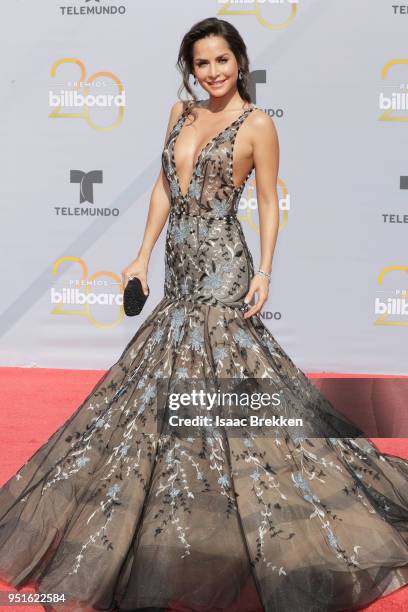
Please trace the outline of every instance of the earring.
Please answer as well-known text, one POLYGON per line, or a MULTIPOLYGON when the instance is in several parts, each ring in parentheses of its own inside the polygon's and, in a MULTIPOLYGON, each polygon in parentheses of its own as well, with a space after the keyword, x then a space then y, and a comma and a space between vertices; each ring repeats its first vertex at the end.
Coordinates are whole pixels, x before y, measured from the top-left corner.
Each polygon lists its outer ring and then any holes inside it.
POLYGON ((238 74, 238 79, 241 80, 242 80, 243 76, 242 71, 241 73, 241 69, 239 69, 238 74))

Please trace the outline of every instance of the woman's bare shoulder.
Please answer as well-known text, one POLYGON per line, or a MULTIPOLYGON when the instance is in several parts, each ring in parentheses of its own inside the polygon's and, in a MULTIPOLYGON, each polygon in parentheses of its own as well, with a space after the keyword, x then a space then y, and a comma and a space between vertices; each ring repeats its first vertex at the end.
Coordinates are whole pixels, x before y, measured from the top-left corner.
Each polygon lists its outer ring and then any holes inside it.
POLYGON ((167 129, 166 136, 167 137, 182 115, 189 107, 191 103, 191 101, 178 100, 171 106, 170 110, 167 129))
POLYGON ((268 140, 277 140, 277 130, 273 120, 266 112, 259 108, 255 107, 249 118, 248 124, 253 140, 261 139, 263 143, 268 140))
POLYGON ((253 111, 251 114, 251 124, 258 129, 271 129, 271 127, 275 127, 273 120, 265 111, 255 106, 253 111))
POLYGON ((192 101, 188 100, 178 100, 171 106, 170 113, 170 117, 171 119, 175 119, 177 121, 178 119, 182 114, 184 112, 192 105, 192 101))

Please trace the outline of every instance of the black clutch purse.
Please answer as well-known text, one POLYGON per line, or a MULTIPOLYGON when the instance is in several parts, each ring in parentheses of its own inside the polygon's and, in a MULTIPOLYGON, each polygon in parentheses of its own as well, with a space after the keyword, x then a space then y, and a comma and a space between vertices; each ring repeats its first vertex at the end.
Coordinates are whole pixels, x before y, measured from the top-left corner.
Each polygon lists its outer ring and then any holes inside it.
POLYGON ((127 316, 131 316, 138 315, 142 310, 148 296, 144 294, 141 282, 139 278, 135 277, 129 280, 125 288, 123 298, 123 304, 125 313, 127 316))

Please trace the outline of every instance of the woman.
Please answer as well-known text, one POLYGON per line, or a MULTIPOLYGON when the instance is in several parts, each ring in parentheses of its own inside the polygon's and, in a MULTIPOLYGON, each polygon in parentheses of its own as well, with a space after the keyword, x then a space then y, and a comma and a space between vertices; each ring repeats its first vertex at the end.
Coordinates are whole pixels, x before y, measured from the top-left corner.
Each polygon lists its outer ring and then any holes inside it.
POLYGON ((138 257, 123 271, 124 285, 132 275, 141 279, 146 294, 149 256, 168 216, 164 297, 141 326, 121 356, 67 421, 0 490, 0 576, 18 588, 33 581, 39 592, 54 597, 44 607, 71 610, 154 610, 272 612, 354 610, 408 583, 408 461, 381 452, 331 406, 281 348, 257 315, 268 296, 268 285, 278 223, 276 184, 278 168, 278 141, 273 121, 251 103, 247 87, 248 63, 245 46, 237 30, 227 22, 212 17, 194 25, 182 41, 178 62, 192 104, 176 103, 171 110, 162 159, 162 168, 153 190, 146 229, 138 257), (282 384, 288 405, 307 418, 310 436, 287 429, 280 435, 269 435, 266 426, 232 435, 222 427, 202 427, 196 436, 178 436, 157 428, 156 385, 162 380, 181 382, 202 378, 210 384, 225 379, 263 379, 282 384), (261 260, 256 273, 236 213, 242 191, 254 167, 261 227, 261 260), (209 95, 196 104, 188 82, 190 72, 209 95), (252 308, 248 305, 255 293, 259 298, 252 308))

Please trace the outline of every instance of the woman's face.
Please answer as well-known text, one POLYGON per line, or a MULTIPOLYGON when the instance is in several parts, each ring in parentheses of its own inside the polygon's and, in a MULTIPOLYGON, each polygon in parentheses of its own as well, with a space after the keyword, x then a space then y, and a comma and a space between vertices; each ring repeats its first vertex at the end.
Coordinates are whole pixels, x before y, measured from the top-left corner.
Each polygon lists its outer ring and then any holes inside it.
POLYGON ((201 39, 195 42, 193 48, 193 73, 200 85, 207 91, 209 95, 217 97, 224 96, 232 88, 236 88, 239 67, 235 57, 224 37, 211 35, 201 39))

